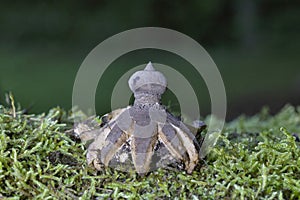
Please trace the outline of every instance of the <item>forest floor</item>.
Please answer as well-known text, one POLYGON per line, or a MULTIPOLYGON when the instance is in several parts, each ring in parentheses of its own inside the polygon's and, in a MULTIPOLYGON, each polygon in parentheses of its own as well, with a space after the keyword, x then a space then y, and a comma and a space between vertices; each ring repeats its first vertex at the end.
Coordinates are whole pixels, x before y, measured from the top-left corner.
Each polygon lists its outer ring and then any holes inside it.
POLYGON ((241 116, 226 124, 216 145, 204 160, 200 162, 192 174, 174 169, 159 169, 144 176, 140 176, 133 172, 122 172, 111 169, 106 169, 98 173, 86 164, 86 149, 84 144, 68 135, 66 131, 72 128, 72 119, 76 113, 67 112, 59 108, 53 108, 48 113, 36 114, 26 114, 19 106, 15 107, 13 103, 7 106, 0 105, 0 199, 167 199, 293 199, 297 199, 300 195, 300 107, 296 108, 287 104, 278 114, 271 116, 266 109, 251 117, 241 116))

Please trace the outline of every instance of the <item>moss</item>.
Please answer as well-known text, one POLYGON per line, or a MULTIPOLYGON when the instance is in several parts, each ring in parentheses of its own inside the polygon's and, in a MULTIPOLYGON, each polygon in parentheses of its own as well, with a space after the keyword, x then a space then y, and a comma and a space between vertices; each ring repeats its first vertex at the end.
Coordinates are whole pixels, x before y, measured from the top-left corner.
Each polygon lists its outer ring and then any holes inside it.
POLYGON ((138 176, 133 172, 125 173, 111 169, 107 169, 101 172, 97 172, 87 166, 85 158, 86 150, 83 144, 66 134, 66 130, 71 129, 71 120, 75 115, 58 108, 51 109, 47 114, 33 115, 24 114, 20 109, 11 106, 7 108, 0 105, 0 198, 9 199, 95 199, 99 198, 110 199, 197 199, 297 199, 300 195, 300 153, 299 144, 296 140, 297 135, 300 131, 300 120, 299 109, 287 105, 282 111, 275 116, 269 116, 265 110, 253 117, 242 116, 234 121, 227 124, 218 142, 206 159, 199 164, 194 172, 190 175, 174 169, 160 169, 142 177, 138 176))

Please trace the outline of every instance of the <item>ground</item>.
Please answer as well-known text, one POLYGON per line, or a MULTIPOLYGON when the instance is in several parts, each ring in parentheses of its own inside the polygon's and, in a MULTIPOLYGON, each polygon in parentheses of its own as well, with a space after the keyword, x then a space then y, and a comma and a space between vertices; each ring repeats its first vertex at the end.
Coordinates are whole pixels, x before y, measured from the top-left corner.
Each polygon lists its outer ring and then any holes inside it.
POLYGON ((199 164, 194 172, 190 175, 185 172, 174 169, 160 169, 142 177, 133 172, 127 173, 109 169, 99 172, 87 166, 85 157, 86 151, 85 145, 65 132, 71 128, 72 118, 84 116, 79 112, 75 113, 67 112, 60 108, 53 108, 46 114, 28 114, 17 105, 16 109, 13 103, 6 106, 0 105, 0 199, 129 199, 263 199, 298 199, 300 195, 300 144, 299 140, 300 132, 300 107, 287 106, 274 116, 270 116, 267 109, 263 109, 260 113, 252 117, 241 116, 232 122, 227 123, 218 142, 207 157, 199 164))

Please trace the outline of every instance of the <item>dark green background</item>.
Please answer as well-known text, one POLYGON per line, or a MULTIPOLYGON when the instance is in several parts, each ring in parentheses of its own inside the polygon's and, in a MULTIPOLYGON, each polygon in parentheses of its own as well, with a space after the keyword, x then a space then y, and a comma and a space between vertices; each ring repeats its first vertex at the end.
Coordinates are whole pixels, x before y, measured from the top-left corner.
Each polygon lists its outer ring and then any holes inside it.
MULTIPOLYGON (((228 117, 231 118, 243 113, 252 114, 260 110, 263 105, 269 105, 273 113, 286 103, 299 104, 300 100, 299 90, 300 82, 300 38, 300 2, 284 0, 231 0, 193 1, 178 0, 168 1, 164 0, 126 1, 89 0, 73 1, 33 1, 0 1, 0 101, 4 103, 4 93, 11 90, 18 101, 26 108, 31 108, 30 112, 43 112, 52 107, 58 105, 67 109, 71 108, 71 98, 73 83, 78 69, 85 56, 97 45, 108 37, 128 29, 147 26, 155 26, 169 28, 179 31, 195 39, 207 50, 218 66, 224 81, 228 97, 228 117)), ((183 66, 190 67, 185 61, 169 53, 156 50, 145 50, 130 53, 121 57, 112 64, 107 72, 104 82, 105 88, 99 87, 96 98, 98 113, 103 114, 109 111, 109 106, 111 91, 115 82, 124 70, 151 61, 173 66, 178 69, 183 66)), ((203 115, 209 113, 210 102, 205 85, 199 76, 190 80, 198 94, 203 115)), ((165 103, 171 102, 176 108, 176 100, 171 95, 167 95, 163 98, 165 103)))

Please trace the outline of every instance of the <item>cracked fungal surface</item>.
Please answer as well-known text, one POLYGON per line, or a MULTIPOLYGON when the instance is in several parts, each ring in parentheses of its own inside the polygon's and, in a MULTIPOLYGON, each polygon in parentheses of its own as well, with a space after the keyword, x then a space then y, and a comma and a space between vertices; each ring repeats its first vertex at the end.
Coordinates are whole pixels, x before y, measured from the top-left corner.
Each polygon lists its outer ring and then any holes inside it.
POLYGON ((165 167, 171 165, 191 173, 199 160, 199 145, 190 129, 181 121, 168 112, 163 105, 160 104, 161 95, 164 93, 167 86, 167 81, 163 74, 155 70, 150 62, 144 70, 135 72, 130 78, 128 82, 130 88, 134 94, 135 100, 133 106, 115 110, 103 117, 106 122, 102 128, 94 128, 87 131, 76 131, 82 141, 91 141, 87 153, 87 162, 98 170, 108 166, 124 171, 135 170, 140 174, 144 174, 159 167, 165 167))

